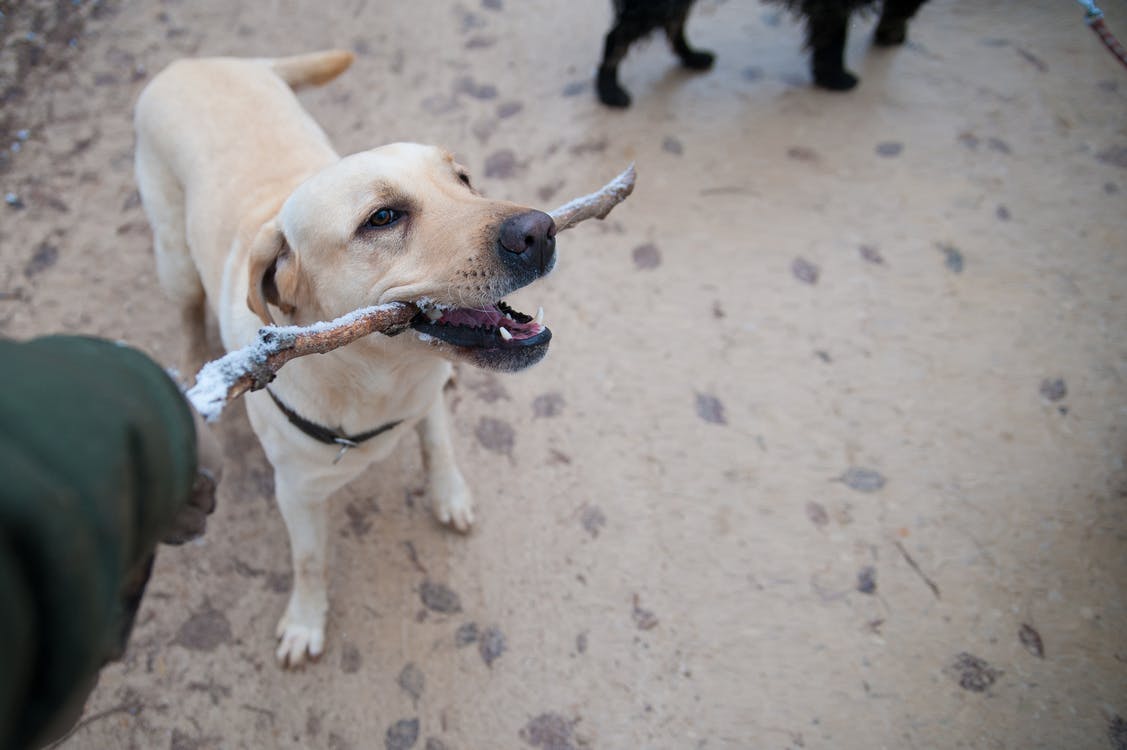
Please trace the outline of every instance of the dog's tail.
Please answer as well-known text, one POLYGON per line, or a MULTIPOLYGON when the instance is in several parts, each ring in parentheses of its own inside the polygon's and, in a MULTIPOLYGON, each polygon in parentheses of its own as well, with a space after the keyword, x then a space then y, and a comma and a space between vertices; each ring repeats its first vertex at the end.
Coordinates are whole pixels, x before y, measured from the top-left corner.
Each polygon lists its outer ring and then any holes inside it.
POLYGON ((297 90, 309 86, 321 85, 330 81, 346 70, 354 60, 354 56, 351 52, 343 50, 327 50, 307 54, 271 59, 269 63, 274 72, 288 84, 292 89, 297 90))

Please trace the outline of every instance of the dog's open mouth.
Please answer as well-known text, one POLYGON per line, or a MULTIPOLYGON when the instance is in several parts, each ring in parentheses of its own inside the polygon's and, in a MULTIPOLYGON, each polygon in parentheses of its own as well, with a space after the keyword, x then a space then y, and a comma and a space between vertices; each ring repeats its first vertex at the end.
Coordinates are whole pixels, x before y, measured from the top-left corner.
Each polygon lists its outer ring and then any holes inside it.
POLYGON ((540 360, 546 352, 552 331, 542 324, 544 311, 540 309, 535 317, 516 311, 504 302, 500 301, 494 304, 476 308, 454 308, 433 304, 419 303, 422 310, 411 322, 411 327, 423 337, 431 338, 457 348, 478 365, 492 369, 513 370, 522 369, 540 360))

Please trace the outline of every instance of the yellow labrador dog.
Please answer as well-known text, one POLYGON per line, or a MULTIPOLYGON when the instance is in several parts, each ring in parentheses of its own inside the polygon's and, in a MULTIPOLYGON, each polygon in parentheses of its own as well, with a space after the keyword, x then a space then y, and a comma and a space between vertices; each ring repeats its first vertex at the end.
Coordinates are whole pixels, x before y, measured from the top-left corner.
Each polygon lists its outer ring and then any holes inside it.
POLYGON ((431 506, 438 520, 466 532, 473 521, 472 497, 455 462, 442 393, 451 372, 450 360, 460 358, 482 367, 511 371, 532 365, 545 355, 552 334, 540 321, 507 307, 501 297, 549 272, 555 261, 555 225, 547 214, 511 203, 486 199, 472 187, 467 171, 439 147, 399 142, 341 158, 292 91, 329 81, 352 64, 349 52, 330 51, 279 59, 204 59, 176 61, 147 84, 136 106, 136 177, 153 234, 160 284, 178 306, 187 343, 183 371, 194 373, 207 357, 204 307, 211 305, 227 350, 251 344, 260 325, 274 321, 302 325, 334 318, 361 307, 396 301, 416 302, 422 310, 407 332, 395 337, 373 335, 331 353, 289 362, 268 389, 247 396, 248 417, 274 469, 277 500, 290 536, 294 579, 292 595, 277 628, 279 663, 292 667, 323 652, 326 611, 327 497, 387 454, 413 425, 420 435, 431 506))

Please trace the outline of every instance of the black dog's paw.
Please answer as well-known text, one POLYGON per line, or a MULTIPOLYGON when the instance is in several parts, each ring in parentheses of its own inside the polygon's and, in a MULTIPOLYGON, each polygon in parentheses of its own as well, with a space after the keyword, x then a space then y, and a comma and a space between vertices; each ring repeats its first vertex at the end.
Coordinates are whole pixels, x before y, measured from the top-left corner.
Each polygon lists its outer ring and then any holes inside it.
POLYGON ((875 32, 874 37, 874 41, 877 45, 886 47, 902 45, 907 41, 908 20, 902 19, 888 20, 882 19, 875 32))
POLYGON ((625 108, 630 106, 631 100, 627 91, 619 85, 613 72, 609 73, 600 70, 596 84, 597 93, 601 102, 608 106, 618 108, 625 108))
POLYGON ((681 56, 681 61, 684 66, 692 70, 699 71, 709 70, 713 66, 715 59, 715 55, 710 52, 693 50, 681 56))
POLYGON ((829 71, 821 71, 815 70, 813 74, 815 85, 824 89, 841 92, 853 89, 859 83, 859 78, 844 69, 829 71))

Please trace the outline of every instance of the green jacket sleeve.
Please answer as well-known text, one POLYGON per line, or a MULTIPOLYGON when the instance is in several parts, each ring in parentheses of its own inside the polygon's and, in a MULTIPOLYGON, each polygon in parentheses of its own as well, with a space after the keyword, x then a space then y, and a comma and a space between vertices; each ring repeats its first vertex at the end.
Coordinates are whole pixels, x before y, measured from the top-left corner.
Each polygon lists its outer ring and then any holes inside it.
POLYGON ((79 707, 97 671, 120 646, 125 619, 120 592, 130 572, 149 559, 155 546, 189 496, 196 470, 196 441, 191 414, 176 385, 155 362, 136 350, 105 341, 57 335, 24 343, 0 341, 0 603, 0 747, 25 747, 50 728, 62 709, 79 707))

